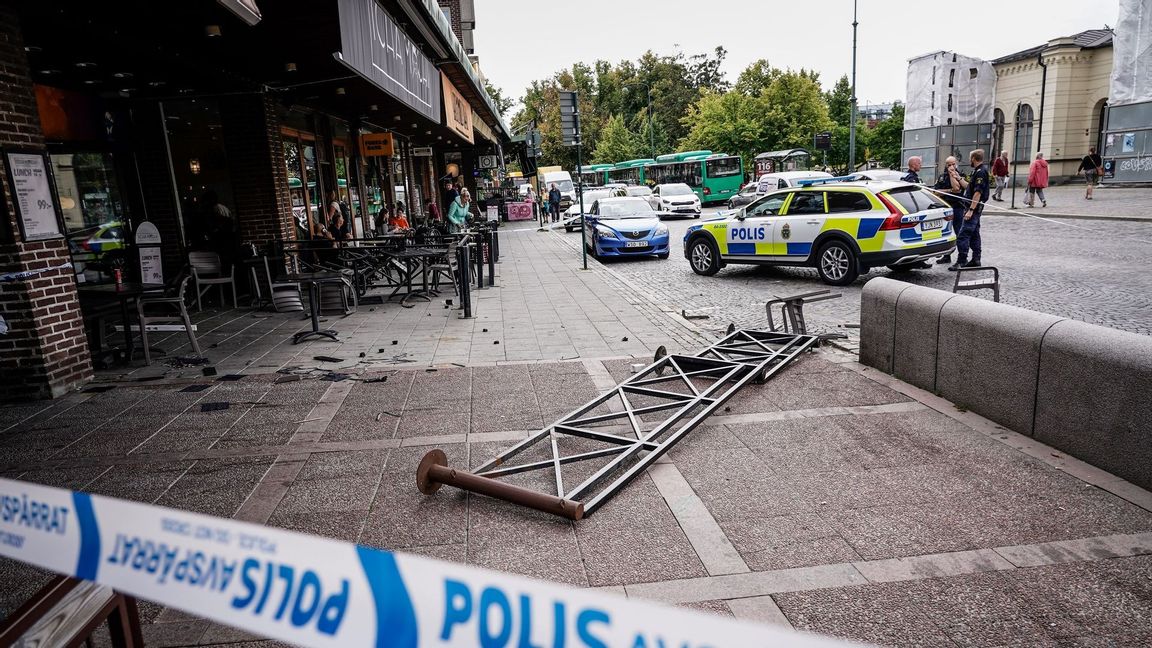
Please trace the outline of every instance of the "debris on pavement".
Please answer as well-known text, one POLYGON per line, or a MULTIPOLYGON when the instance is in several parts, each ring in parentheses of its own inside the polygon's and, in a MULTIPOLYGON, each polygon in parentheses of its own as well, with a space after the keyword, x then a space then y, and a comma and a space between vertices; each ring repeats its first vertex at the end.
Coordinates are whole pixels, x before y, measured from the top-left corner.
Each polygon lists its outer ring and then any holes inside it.
POLYGON ((210 402, 201 404, 201 412, 209 412, 226 410, 230 408, 230 402, 210 402))

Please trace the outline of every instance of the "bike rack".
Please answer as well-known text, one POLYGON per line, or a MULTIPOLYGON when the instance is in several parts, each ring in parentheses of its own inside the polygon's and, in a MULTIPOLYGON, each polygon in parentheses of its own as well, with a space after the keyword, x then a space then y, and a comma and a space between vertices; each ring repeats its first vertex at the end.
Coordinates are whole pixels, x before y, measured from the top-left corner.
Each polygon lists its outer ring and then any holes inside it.
POLYGON ((662 346, 655 354, 654 361, 610 390, 501 453, 472 472, 449 467, 445 453, 437 448, 426 454, 417 468, 417 487, 423 494, 435 494, 444 484, 575 520, 590 515, 750 382, 764 383, 819 341, 812 335, 737 329, 695 355, 669 355, 662 346), (547 493, 498 480, 502 477, 543 470, 554 473, 555 493, 547 493), (590 474, 578 465, 609 459, 590 474), (537 453, 520 464, 507 464, 514 456, 537 453), (566 489, 566 482, 579 484, 566 489))

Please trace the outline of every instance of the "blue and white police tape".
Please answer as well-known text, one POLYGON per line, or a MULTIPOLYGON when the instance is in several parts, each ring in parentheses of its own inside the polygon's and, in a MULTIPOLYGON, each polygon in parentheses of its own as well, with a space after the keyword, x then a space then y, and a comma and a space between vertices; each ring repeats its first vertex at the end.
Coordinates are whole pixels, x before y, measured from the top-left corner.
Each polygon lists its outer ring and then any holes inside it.
POLYGON ((118 591, 264 636, 307 647, 464 646, 535 648, 605 648, 609 646, 680 648, 758 646, 834 647, 846 643, 689 611, 639 602, 598 591, 572 588, 448 562, 378 550, 268 527, 0 478, 0 555, 47 569, 105 585, 118 591))

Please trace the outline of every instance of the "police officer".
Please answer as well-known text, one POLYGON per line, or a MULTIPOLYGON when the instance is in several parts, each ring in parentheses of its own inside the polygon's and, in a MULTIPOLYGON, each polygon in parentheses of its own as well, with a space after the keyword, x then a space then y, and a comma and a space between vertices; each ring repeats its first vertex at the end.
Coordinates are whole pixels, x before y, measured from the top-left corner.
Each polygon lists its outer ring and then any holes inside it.
MULTIPOLYGON (((953 231, 959 232, 963 214, 966 204, 962 198, 964 184, 968 180, 960 174, 958 167, 958 161, 954 156, 950 156, 946 159, 943 171, 938 175, 937 180, 933 187, 935 191, 953 211, 953 231)), ((951 264, 951 255, 947 254, 936 261, 937 265, 951 264)))
POLYGON ((922 163, 921 157, 917 156, 913 156, 908 159, 907 165, 908 167, 908 173, 902 177, 902 181, 917 184, 921 184, 921 181, 918 175, 918 171, 921 169, 922 163))
POLYGON ((976 267, 981 265, 981 255, 980 220, 984 205, 988 199, 990 181, 988 168, 984 163, 984 150, 976 149, 970 154, 970 162, 974 170, 969 181, 963 184, 965 189, 964 193, 965 209, 957 243, 958 258, 956 263, 948 267, 949 271, 956 271, 963 267, 976 267), (973 257, 968 261, 969 248, 973 257))

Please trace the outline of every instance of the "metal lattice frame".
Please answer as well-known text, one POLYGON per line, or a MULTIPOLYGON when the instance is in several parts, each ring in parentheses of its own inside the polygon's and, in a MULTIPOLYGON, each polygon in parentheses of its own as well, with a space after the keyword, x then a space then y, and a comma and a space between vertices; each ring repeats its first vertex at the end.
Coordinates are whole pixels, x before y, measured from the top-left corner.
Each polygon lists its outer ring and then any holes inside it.
POLYGON ((471 473, 447 467, 444 452, 433 449, 421 462, 417 476, 420 491, 431 494, 444 483, 574 519, 590 515, 750 382, 765 382, 818 341, 816 336, 737 329, 695 355, 667 355, 661 346, 653 363, 608 391, 491 459, 471 473), (498 478, 535 471, 552 471, 556 492, 548 494, 502 482, 498 478), (606 458, 611 459, 583 479, 566 479, 565 467, 606 458), (604 443, 604 447, 565 455, 560 448, 566 438, 604 443), (508 461, 545 442, 551 447, 547 458, 508 465, 508 461))

